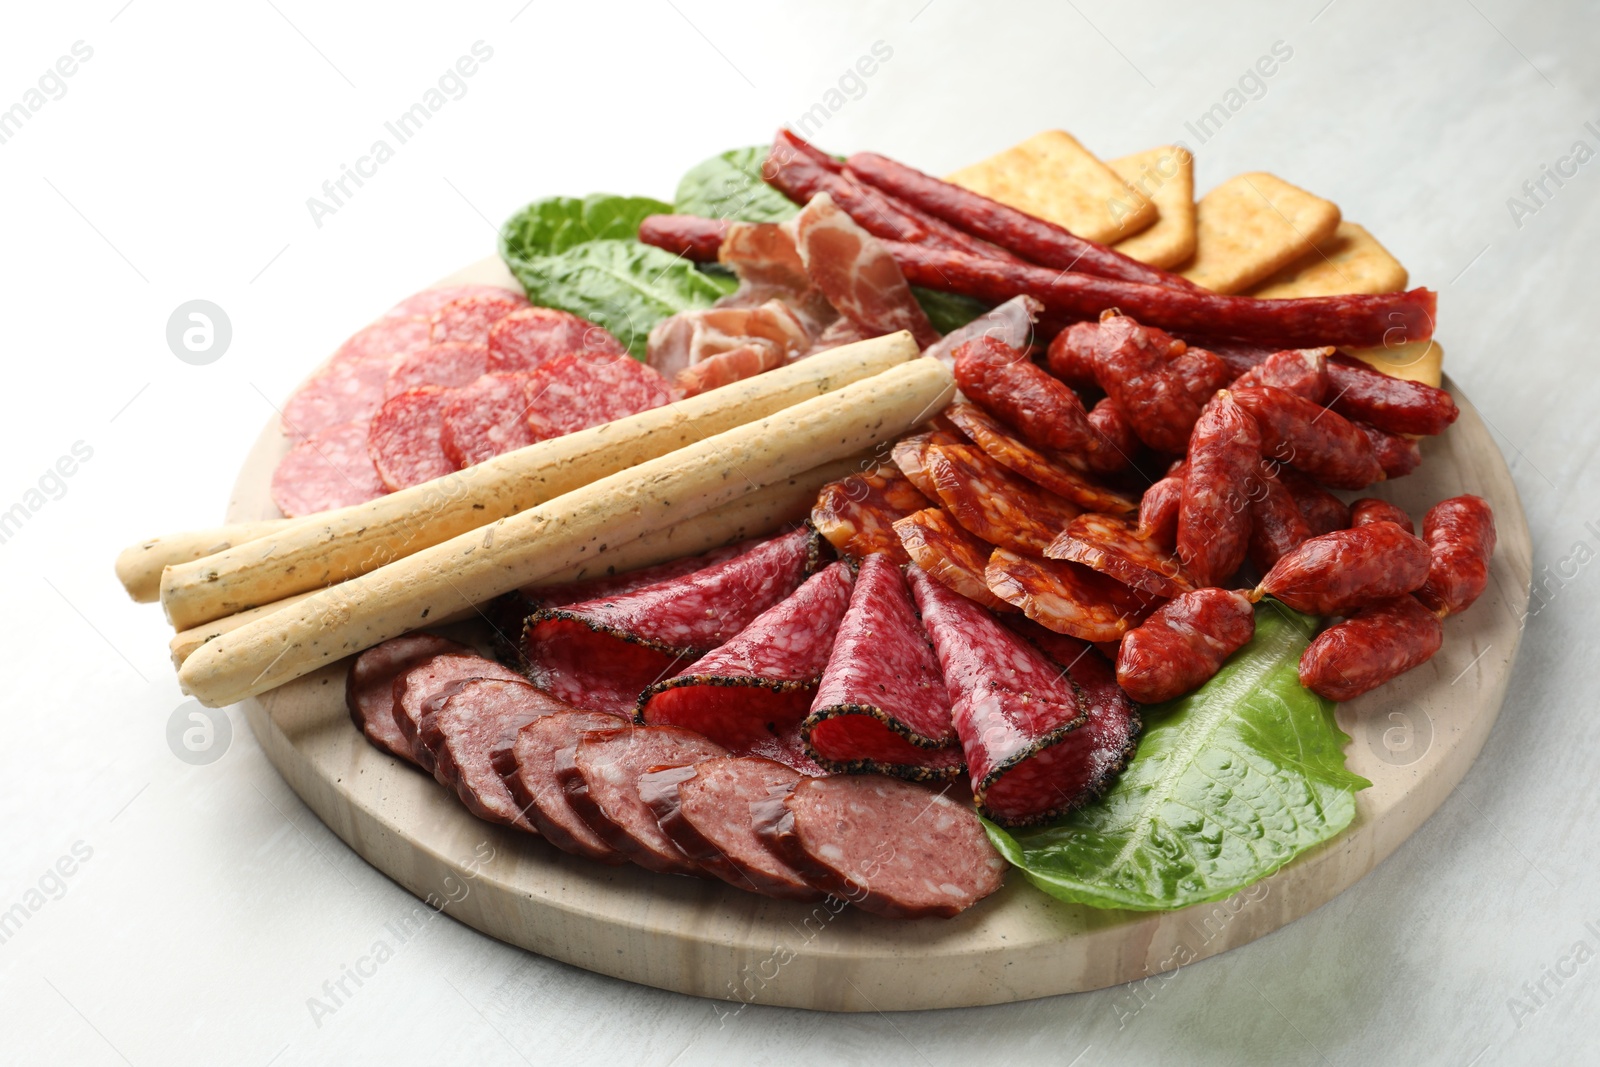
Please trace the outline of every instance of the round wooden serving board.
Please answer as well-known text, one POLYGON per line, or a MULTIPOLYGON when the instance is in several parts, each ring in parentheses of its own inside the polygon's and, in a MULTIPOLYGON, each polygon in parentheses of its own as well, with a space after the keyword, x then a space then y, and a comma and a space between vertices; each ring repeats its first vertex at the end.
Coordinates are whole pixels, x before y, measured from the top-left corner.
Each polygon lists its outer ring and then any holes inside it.
MULTIPOLYGON (((729 1001, 730 1012, 747 1002, 841 1011, 925 1009, 1009 1002, 1129 982, 1248 943, 1317 908, 1370 872, 1435 811, 1478 755, 1505 696, 1529 596, 1532 544, 1514 484, 1490 433, 1473 407, 1447 382, 1463 413, 1443 437, 1423 442, 1425 463, 1418 473, 1376 490, 1419 519, 1434 501, 1467 491, 1487 497, 1498 519, 1499 542, 1488 591, 1470 612, 1445 622, 1446 643, 1430 663, 1373 693, 1339 707, 1338 723, 1350 736, 1348 767, 1375 784, 1359 794, 1356 821, 1346 832, 1231 900, 1169 913, 1104 912, 1055 901, 1011 871, 1003 890, 953 920, 888 921, 858 912, 769 900, 711 881, 605 866, 566 855, 538 839, 480 821, 432 779, 369 745, 352 725, 344 703, 345 664, 336 664, 244 704, 250 724, 270 759, 292 788, 350 847, 403 887, 488 935, 579 967, 665 989, 729 1001)), ((275 423, 265 430, 243 467, 228 514, 229 522, 278 516, 267 492, 271 472, 286 447, 275 423)), ((499 260, 489 259, 439 284, 480 281, 514 285, 499 260)))

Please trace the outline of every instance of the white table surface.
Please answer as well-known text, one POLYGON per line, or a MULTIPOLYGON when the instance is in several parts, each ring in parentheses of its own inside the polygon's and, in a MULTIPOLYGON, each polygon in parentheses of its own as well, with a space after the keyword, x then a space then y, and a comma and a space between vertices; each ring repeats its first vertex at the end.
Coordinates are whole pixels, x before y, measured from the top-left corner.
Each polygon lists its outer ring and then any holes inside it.
POLYGON ((946 0, 787 6, 771 13, 735 3, 354 5, 101 0, 11 9, 0 42, 0 108, 11 106, 79 40, 93 53, 0 148, 0 286, 7 314, 0 512, 22 502, 29 515, 0 545, 5 714, 0 913, 22 903, 27 918, 0 943, 0 1061, 100 1064, 569 1063, 1550 1063, 1591 1061, 1600 1005, 1600 871, 1595 692, 1600 397, 1594 367, 1600 162, 1590 163, 1518 221, 1506 201, 1581 140, 1600 150, 1599 10, 1577 3, 1520 6, 1505 0, 989 5, 946 0), (680 172, 720 148, 757 141, 812 106, 879 40, 893 55, 816 135, 831 150, 877 149, 939 173, 1047 127, 1068 128, 1106 158, 1183 138, 1197 151, 1201 190, 1243 170, 1268 169, 1337 201, 1438 292, 1448 368, 1499 433, 1531 521, 1545 606, 1530 618, 1508 703, 1476 767, 1435 816, 1385 864, 1330 905, 1252 945, 1139 986, 993 1008, 888 1016, 752 1008, 724 1019, 706 1002, 593 975, 505 946, 441 916, 320 1019, 308 1007, 417 903, 342 845, 276 777, 235 708, 229 749, 209 766, 186 765, 168 749, 166 723, 180 702, 157 609, 127 602, 110 573, 114 552, 137 538, 216 522, 246 446, 298 378, 348 334, 400 297, 493 249, 494 225, 535 196, 605 190, 670 196, 680 172), (319 227, 305 205, 479 39, 494 52, 445 108, 319 227), (164 341, 168 314, 195 297, 226 309, 234 340, 217 363, 180 363, 164 341), (1184 131, 1279 40, 1294 55, 1206 144, 1184 131), (92 455, 40 498, 27 493, 74 446, 92 455))

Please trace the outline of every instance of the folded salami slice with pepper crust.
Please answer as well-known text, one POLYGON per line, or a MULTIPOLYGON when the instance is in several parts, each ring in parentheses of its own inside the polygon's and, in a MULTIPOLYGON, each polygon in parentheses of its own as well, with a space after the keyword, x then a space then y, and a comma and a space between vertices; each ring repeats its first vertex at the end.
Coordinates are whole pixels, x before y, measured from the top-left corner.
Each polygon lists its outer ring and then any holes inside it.
POLYGON ((422 738, 436 758, 435 778, 455 790, 466 807, 481 818, 536 833, 535 828, 494 765, 493 754, 499 748, 511 746, 521 728, 536 719, 554 713, 576 710, 525 682, 496 679, 473 679, 455 688, 428 723, 430 736, 422 738))
POLYGON ((837 561, 806 581, 794 594, 760 615, 733 638, 694 663, 680 675, 651 685, 639 698, 638 722, 654 725, 670 725, 688 728, 735 751, 747 752, 772 743, 793 729, 805 718, 851 598, 852 576, 847 564, 837 561))
POLYGON ((950 702, 939 665, 917 615, 902 572, 888 557, 879 555, 864 560, 814 701, 801 733, 813 758, 829 771, 852 773, 875 771, 919 781, 945 780, 959 775, 963 759, 951 719, 950 702))
POLYGON ((892 523, 932 504, 894 464, 883 464, 872 470, 851 475, 822 487, 810 516, 812 525, 840 554, 862 559, 874 553, 884 553, 900 564, 909 560, 892 523))
POLYGON ((970 404, 952 404, 944 414, 991 458, 1022 477, 1086 510, 1112 514, 1133 514, 1138 505, 1126 497, 1089 479, 1071 466, 1071 457, 1039 451, 1012 433, 981 408, 970 404))
POLYGON ((662 831, 691 859, 708 872, 738 888, 776 898, 806 901, 820 901, 824 895, 764 844, 756 833, 751 807, 775 792, 787 792, 805 776, 780 762, 757 757, 716 757, 685 767, 648 772, 639 779, 639 795, 655 815, 662 831))
POLYGON ((814 533, 804 529, 762 542, 741 555, 683 576, 628 592, 561 607, 544 607, 531 614, 524 627, 522 646, 530 676, 535 683, 568 703, 631 718, 642 691, 732 638, 760 614, 792 593, 815 564, 814 533))
POLYGON ((643 867, 663 873, 699 875, 701 870, 661 830, 652 811, 639 796, 638 782, 646 772, 669 767, 680 767, 727 754, 721 746, 691 731, 669 726, 625 727, 587 732, 572 749, 556 753, 556 774, 574 811, 605 841, 643 867))
POLYGON ((1142 720, 1136 707, 1119 684, 1110 660, 1092 645, 1066 635, 1054 633, 1020 616, 1006 617, 1004 625, 1035 646, 1067 674, 1085 706, 1088 718, 1082 738, 1074 738, 1083 756, 1084 783, 1074 797, 1072 808, 1081 807, 1103 796, 1134 757, 1142 731, 1142 720))
POLYGON ((517 681, 525 680, 522 676, 497 662, 471 652, 438 654, 395 678, 392 684, 394 718, 414 761, 430 774, 434 773, 436 763, 434 754, 423 741, 424 729, 423 720, 436 714, 438 706, 462 683, 475 678, 490 678, 517 681))
POLYGON ((924 572, 954 592, 994 611, 1008 613, 1018 610, 990 591, 986 583, 985 572, 994 547, 978 539, 955 523, 941 508, 927 508, 896 522, 894 528, 912 561, 924 572))
POLYGON ((1060 529, 1082 512, 1076 505, 1021 478, 988 457, 980 448, 968 445, 932 445, 923 453, 928 477, 945 508, 967 531, 993 544, 1031 555, 1042 555, 1060 529))
POLYGON ((697 555, 682 557, 651 566, 618 574, 607 574, 563 584, 524 588, 516 594, 526 599, 529 613, 538 605, 557 607, 616 596, 662 582, 688 575, 713 565, 727 561, 752 549, 763 542, 765 538, 752 538, 697 555))
POLYGON ((1135 528, 1111 516, 1089 513, 1072 520, 1046 549, 1047 558, 1076 562, 1108 575, 1127 585, 1158 596, 1171 597, 1193 590, 1196 585, 1184 571, 1178 559, 1151 542, 1138 536, 1135 528))
POLYGON ((1071 682, 1048 657, 985 612, 912 569, 910 576, 914 594, 941 666, 953 710, 951 715, 965 754, 974 797, 980 812, 1002 825, 1017 826, 1045 821, 1078 804, 1093 769, 1094 731, 1078 732, 1089 722, 1086 706, 1071 682))
POLYGON ((396 721, 394 698, 394 683, 402 674, 436 656, 449 653, 470 654, 471 650, 466 646, 430 633, 420 632, 393 638, 361 653, 351 665, 346 682, 346 702, 354 723, 373 745, 410 762, 416 763, 411 747, 396 721))
POLYGON ((1024 615, 1048 629, 1092 642, 1118 641, 1124 633, 1133 628, 1159 604, 1161 598, 1138 591, 1106 575, 1077 563, 1030 558, 996 547, 985 570, 986 582, 992 593, 1021 610, 1024 615))
POLYGON ((952 917, 999 889, 1006 868, 970 807, 927 788, 890 777, 871 775, 805 779, 795 784, 792 790, 756 805, 757 832, 764 843, 817 887, 868 912, 891 918, 952 917))
POLYGON ((565 852, 610 864, 627 863, 627 857, 600 837, 573 809, 557 776, 558 757, 570 752, 589 731, 617 728, 626 725, 615 716, 589 711, 566 711, 535 719, 520 729, 510 748, 496 751, 495 763, 517 804, 546 839, 565 852))

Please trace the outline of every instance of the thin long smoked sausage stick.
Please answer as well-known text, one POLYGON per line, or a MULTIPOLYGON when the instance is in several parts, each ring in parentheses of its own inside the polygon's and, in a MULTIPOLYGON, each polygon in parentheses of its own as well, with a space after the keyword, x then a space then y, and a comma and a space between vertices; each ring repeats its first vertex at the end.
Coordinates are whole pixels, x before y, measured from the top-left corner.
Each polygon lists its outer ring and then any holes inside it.
POLYGON ((1005 249, 1034 264, 1115 279, 1200 291, 1201 287, 1179 275, 1143 263, 1102 244, 1076 236, 1064 228, 877 154, 865 152, 850 156, 844 174, 932 216, 1005 249))
MULTIPOLYGON (((1069 320, 1094 320, 1106 309, 1116 308, 1147 326, 1256 343, 1273 350, 1327 346, 1369 347, 1431 337, 1437 295, 1424 287, 1401 293, 1284 299, 1261 299, 1146 284, 995 260, 886 239, 885 244, 911 284, 968 295, 995 305, 1024 293, 1038 298, 1052 315, 1069 320)), ((639 230, 640 241, 713 262, 728 222, 681 215, 647 216, 639 230)))
POLYGON ((913 359, 881 373, 605 477, 534 507, 422 550, 207 642, 192 653, 178 674, 181 686, 208 706, 217 707, 267 691, 470 604, 480 603, 611 551, 661 527, 705 514, 749 492, 902 435, 944 407, 955 393, 951 373, 936 359, 913 359))
POLYGON ((878 238, 926 245, 1012 262, 1024 262, 1008 251, 845 175, 837 162, 788 131, 780 130, 761 172, 764 180, 797 204, 804 205, 818 192, 827 192, 856 223, 878 238))
POLYGON ((1436 293, 1423 287, 1400 293, 1284 299, 1260 299, 1138 283, 1040 267, 1020 266, 955 252, 892 241, 884 242, 911 284, 964 295, 995 304, 1027 292, 1041 301, 1049 312, 1071 319, 1088 320, 1113 307, 1143 323, 1176 332, 1193 331, 1293 348, 1329 345, 1367 347, 1428 339, 1432 334, 1436 309, 1436 293))

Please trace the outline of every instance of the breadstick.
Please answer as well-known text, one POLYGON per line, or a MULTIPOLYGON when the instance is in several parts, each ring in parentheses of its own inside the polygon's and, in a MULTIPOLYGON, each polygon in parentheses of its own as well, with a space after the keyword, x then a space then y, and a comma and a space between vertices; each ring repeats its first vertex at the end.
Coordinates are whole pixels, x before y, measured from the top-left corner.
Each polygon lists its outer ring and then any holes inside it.
POLYGON ((133 600, 140 603, 153 602, 159 599, 162 572, 165 567, 188 562, 223 551, 241 543, 278 532, 301 520, 289 519, 269 519, 187 532, 143 541, 124 550, 117 558, 115 568, 118 577, 133 600))
MULTIPOLYGON (((805 517, 823 485, 874 465, 876 461, 870 452, 821 466, 745 495, 705 514, 647 534, 607 554, 602 567, 599 560, 588 559, 530 584, 537 586, 564 584, 638 569, 776 531, 787 524, 805 517)), ((193 651, 208 641, 317 594, 311 590, 177 633, 168 644, 175 669, 179 669, 193 651)), ((456 614, 467 618, 476 611, 469 607, 456 614)))
POLYGON ((672 404, 513 451, 462 471, 285 529, 283 533, 168 569, 162 580, 161 601, 174 628, 186 629, 297 593, 330 585, 370 571, 633 466, 855 382, 919 355, 908 334, 898 333, 836 348, 785 367, 672 404))
POLYGON ((916 359, 877 375, 601 479, 545 503, 421 551, 216 638, 192 653, 178 675, 183 689, 213 707, 259 694, 464 606, 479 603, 586 561, 597 560, 651 531, 683 521, 729 503, 750 490, 785 480, 820 463, 842 458, 905 433, 944 407, 955 391, 950 372, 938 360, 916 359))

